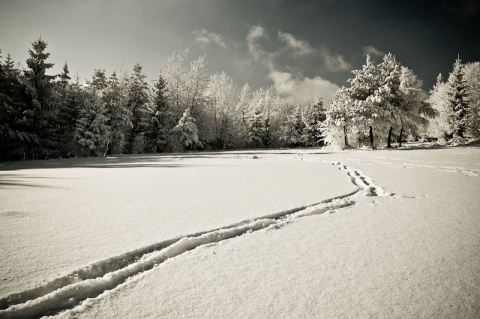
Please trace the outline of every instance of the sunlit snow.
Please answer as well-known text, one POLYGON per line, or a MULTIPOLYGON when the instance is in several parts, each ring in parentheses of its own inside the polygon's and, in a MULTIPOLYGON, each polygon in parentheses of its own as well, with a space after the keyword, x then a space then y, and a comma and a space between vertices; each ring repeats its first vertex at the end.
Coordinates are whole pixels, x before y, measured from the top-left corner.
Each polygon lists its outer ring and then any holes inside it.
POLYGON ((480 149, 476 146, 436 149, 408 148, 400 150, 331 152, 321 149, 129 156, 110 158, 58 160, 0 164, 0 318, 22 318, 46 315, 82 318, 356 318, 382 317, 474 318, 480 316, 480 223, 478 191, 480 187, 480 149))

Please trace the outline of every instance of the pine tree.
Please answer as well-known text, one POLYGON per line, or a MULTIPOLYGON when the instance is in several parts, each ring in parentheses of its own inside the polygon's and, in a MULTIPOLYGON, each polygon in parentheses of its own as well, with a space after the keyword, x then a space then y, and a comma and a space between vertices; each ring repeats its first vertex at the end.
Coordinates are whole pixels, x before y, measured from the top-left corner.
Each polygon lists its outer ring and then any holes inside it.
POLYGON ((98 96, 102 97, 104 93, 107 88, 107 80, 105 72, 105 70, 99 69, 95 69, 93 74, 92 79, 88 84, 89 91, 98 96))
POLYGON ((62 72, 59 76, 60 82, 61 87, 66 88, 69 83, 69 82, 71 79, 71 77, 69 75, 69 71, 67 62, 65 62, 62 72))
POLYGON ((347 88, 343 87, 337 91, 334 96, 331 104, 329 108, 326 112, 326 117, 324 122, 320 124, 320 129, 324 138, 324 142, 328 145, 334 148, 345 149, 351 147, 348 136, 357 128, 353 126, 355 117, 352 112, 352 106, 354 102, 349 93, 347 88))
POLYGON ((175 124, 174 116, 167 99, 167 87, 165 79, 160 75, 157 82, 154 85, 154 92, 150 115, 150 120, 148 124, 146 135, 146 140, 147 150, 154 153, 170 151, 172 148, 172 139, 171 132, 175 124))
POLYGON ((468 91, 468 99, 470 112, 467 121, 467 134, 472 137, 476 138, 480 137, 480 62, 475 62, 473 63, 469 63, 464 66, 465 74, 465 79, 467 83, 468 91))
POLYGON ((178 124, 174 127, 172 131, 177 139, 181 146, 180 150, 189 149, 193 149, 201 145, 198 138, 198 129, 195 123, 195 119, 190 115, 190 109, 187 108, 183 114, 182 118, 180 119, 178 124))
POLYGON ((321 128, 322 122, 326 121, 326 116, 322 98, 317 96, 314 101, 305 110, 303 114, 303 118, 304 128, 302 132, 302 139, 306 146, 319 146, 323 145, 323 141, 321 132, 321 128))
POLYGON ((348 81, 351 85, 348 89, 350 96, 353 100, 353 103, 351 107, 355 125, 357 130, 361 133, 358 140, 361 141, 362 137, 365 133, 364 128, 368 127, 369 131, 368 134, 370 147, 373 149, 374 145, 373 128, 377 114, 375 93, 381 85, 381 79, 379 71, 373 63, 372 63, 369 55, 367 55, 366 64, 362 66, 362 70, 355 70, 351 72, 356 76, 348 81))
POLYGON ((453 66, 453 69, 449 76, 447 84, 448 84, 448 100, 450 107, 453 111, 453 115, 448 119, 453 128, 453 136, 463 138, 467 127, 469 113, 468 96, 468 91, 467 84, 464 78, 464 69, 460 59, 458 57, 453 66))
POLYGON ((263 115, 261 111, 257 109, 251 117, 248 129, 248 143, 250 147, 256 148, 265 146, 264 142, 265 140, 264 135, 265 137, 265 121, 263 115))
POLYGON ((291 115, 287 116, 287 120, 284 124, 283 133, 281 139, 287 146, 292 147, 299 147, 303 145, 302 134, 305 128, 305 125, 302 118, 302 114, 298 106, 291 115))
POLYGON ((110 132, 108 144, 109 144, 109 152, 112 154, 122 154, 126 143, 126 137, 127 131, 133 127, 130 119, 131 113, 127 106, 127 102, 125 97, 124 90, 120 84, 115 72, 109 77, 103 98, 102 98, 106 106, 106 115, 108 119, 108 124, 110 127, 110 132))
POLYGON ((26 61, 28 68, 25 72, 26 94, 26 109, 24 113, 23 124, 28 127, 28 132, 35 135, 36 139, 27 144, 26 156, 33 159, 38 158, 45 158, 56 154, 58 146, 58 139, 55 120, 58 112, 58 104, 55 99, 54 90, 54 82, 55 76, 47 75, 47 70, 54 66, 46 61, 51 53, 44 52, 48 44, 40 38, 32 43, 32 50, 28 50, 30 56, 26 61))
POLYGON ((57 83, 56 88, 59 106, 59 111, 57 117, 58 132, 60 144, 59 149, 62 157, 69 157, 74 155, 76 148, 74 135, 75 133, 75 128, 79 110, 83 102, 84 94, 80 89, 78 83, 73 85, 69 83, 70 78, 67 63, 65 63, 62 72, 59 76, 60 79, 57 83))
POLYGON ((81 150, 82 155, 91 156, 95 156, 103 154, 105 152, 110 134, 107 117, 105 116, 106 112, 105 104, 98 96, 92 95, 85 99, 79 113, 79 117, 76 124, 75 137, 77 143, 84 148, 81 150))
POLYGON ((37 140, 36 136, 28 132, 27 127, 23 125, 21 120, 26 107, 25 101, 25 88, 20 79, 21 75, 20 70, 16 68, 9 53, 3 65, 0 55, 0 160, 10 160, 23 159, 26 144, 32 144, 37 140))
MULTIPOLYGON (((127 104, 131 114, 132 128, 128 140, 130 152, 133 152, 132 146, 136 137, 144 134, 148 124, 148 115, 147 104, 149 100, 148 91, 149 87, 145 80, 146 78, 139 63, 136 63, 133 69, 133 73, 129 79, 127 89, 127 104)), ((137 141, 137 152, 143 152, 143 150, 138 149, 138 143, 140 137, 137 141)))

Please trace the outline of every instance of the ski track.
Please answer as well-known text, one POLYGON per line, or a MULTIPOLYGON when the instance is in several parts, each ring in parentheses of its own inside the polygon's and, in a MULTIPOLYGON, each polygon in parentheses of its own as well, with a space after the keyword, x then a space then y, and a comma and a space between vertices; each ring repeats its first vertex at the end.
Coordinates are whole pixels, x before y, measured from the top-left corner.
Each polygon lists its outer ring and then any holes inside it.
MULTIPOLYGON (((322 160, 322 162, 337 166, 339 170, 345 171, 357 189, 350 193, 327 199, 315 204, 300 207, 289 210, 253 219, 246 220, 224 227, 170 239, 144 247, 110 258, 92 264, 55 279, 40 286, 0 298, 0 318, 38 318, 43 316, 56 315, 66 310, 73 309, 87 299, 94 298, 121 285, 130 279, 152 269, 170 258, 175 257, 201 246, 212 244, 263 229, 277 229, 297 219, 312 215, 331 214, 339 210, 356 204, 355 198, 362 196, 374 196, 381 197, 394 196, 394 193, 388 193, 381 187, 375 184, 371 178, 365 175, 361 171, 350 168, 338 161, 333 162, 322 160)), ((297 159, 315 162, 315 160, 305 158, 304 154, 298 154, 297 159)))

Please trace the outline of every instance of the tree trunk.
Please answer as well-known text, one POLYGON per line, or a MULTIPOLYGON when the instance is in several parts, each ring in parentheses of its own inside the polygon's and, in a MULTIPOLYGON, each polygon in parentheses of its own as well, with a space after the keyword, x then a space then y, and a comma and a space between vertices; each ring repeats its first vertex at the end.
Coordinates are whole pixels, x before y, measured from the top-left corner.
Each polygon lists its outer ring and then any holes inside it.
POLYGON ((347 150, 348 146, 348 142, 347 133, 347 129, 345 125, 344 128, 344 137, 345 147, 347 150))
POLYGON ((399 149, 402 145, 403 131, 403 126, 402 126, 400 131, 399 142, 399 149))
POLYGON ((387 148, 391 148, 391 143, 392 131, 392 127, 389 128, 388 137, 387 144, 387 148))
POLYGON ((371 126, 369 126, 369 135, 370 145, 373 150, 374 144, 373 131, 373 127, 371 126))

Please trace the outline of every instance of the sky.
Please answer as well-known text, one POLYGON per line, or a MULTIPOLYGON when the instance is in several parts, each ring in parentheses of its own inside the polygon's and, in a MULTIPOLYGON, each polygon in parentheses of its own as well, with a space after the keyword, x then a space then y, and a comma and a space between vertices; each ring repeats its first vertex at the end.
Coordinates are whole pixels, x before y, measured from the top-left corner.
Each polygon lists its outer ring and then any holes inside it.
POLYGON ((189 49, 189 62, 206 55, 209 73, 226 71, 240 87, 247 83, 254 90, 272 85, 281 95, 294 97, 302 103, 308 103, 318 94, 328 102, 339 87, 348 85, 347 80, 352 77, 352 70, 361 68, 368 53, 376 63, 380 63, 384 54, 391 52, 401 64, 412 69, 424 83, 424 90, 429 91, 434 84, 439 73, 447 77, 458 54, 463 62, 480 61, 480 45, 477 37, 480 26, 480 3, 476 0, 406 0, 400 1, 364 0, 167 0, 41 0, 0 0, 0 47, 3 59, 8 53, 25 68, 31 43, 40 37, 48 42, 49 62, 56 64, 51 70, 52 75, 59 73, 67 61, 72 78, 77 72, 81 82, 91 77, 95 69, 104 69, 108 75, 122 68, 130 71, 138 61, 149 81, 154 81, 165 66, 166 59, 176 51, 189 49))

